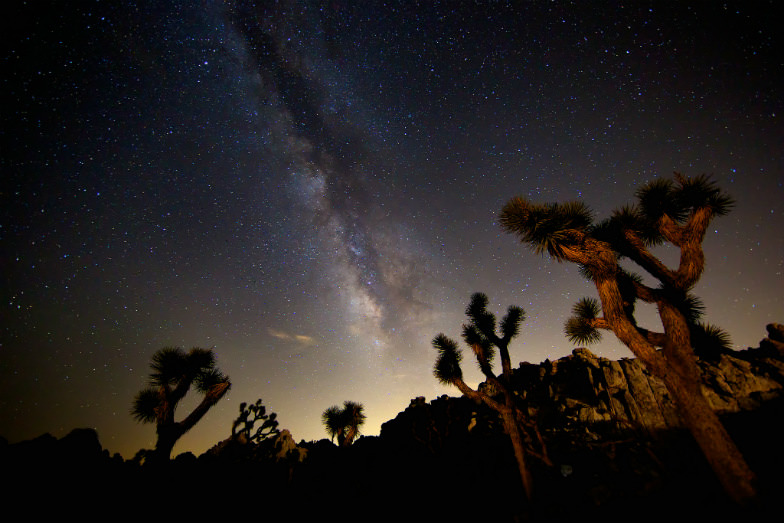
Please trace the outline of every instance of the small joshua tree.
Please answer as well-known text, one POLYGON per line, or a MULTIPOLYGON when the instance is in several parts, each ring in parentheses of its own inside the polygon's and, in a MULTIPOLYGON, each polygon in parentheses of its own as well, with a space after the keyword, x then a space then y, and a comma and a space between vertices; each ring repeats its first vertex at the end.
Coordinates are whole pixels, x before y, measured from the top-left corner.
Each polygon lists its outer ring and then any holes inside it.
POLYGON ((464 382, 460 363, 463 355, 455 342, 443 334, 437 335, 433 341, 434 348, 439 352, 434 368, 434 375, 441 383, 456 386, 465 396, 482 402, 500 414, 506 434, 510 437, 526 497, 530 499, 532 495, 532 479, 526 463, 526 454, 532 454, 550 464, 545 447, 534 422, 524 413, 512 388, 512 367, 508 348, 511 341, 519 332, 519 326, 525 318, 525 312, 521 307, 510 306, 500 325, 500 336, 496 332, 496 317, 487 310, 488 298, 484 294, 474 293, 466 310, 470 323, 463 326, 463 339, 471 348, 482 372, 497 393, 495 398, 484 392, 472 389, 464 382), (492 364, 496 348, 501 360, 501 374, 497 376, 493 371, 492 364), (540 446, 542 452, 538 453, 525 440, 526 436, 540 446))
POLYGON ((178 439, 189 430, 227 393, 231 386, 229 379, 216 368, 215 354, 211 349, 193 348, 187 353, 180 348, 167 347, 159 350, 152 357, 150 380, 150 386, 137 394, 130 412, 138 422, 156 423, 157 440, 155 450, 148 456, 154 461, 169 461, 172 450, 178 439), (204 397, 189 415, 179 422, 175 421, 174 416, 177 406, 193 385, 204 397))
POLYGON ((335 436, 337 436, 339 446, 350 446, 359 433, 359 429, 365 420, 364 409, 363 404, 345 400, 343 408, 336 405, 328 408, 322 413, 322 420, 328 433, 334 441, 335 436))
POLYGON ((242 435, 248 442, 255 443, 260 443, 269 437, 279 434, 277 416, 274 412, 266 415, 266 409, 262 404, 260 397, 254 404, 250 405, 244 402, 240 404, 239 409, 240 413, 237 419, 232 423, 232 438, 240 438, 242 435), (251 433, 256 422, 261 422, 261 425, 257 427, 255 433, 251 433))
POLYGON ((705 261, 702 243, 711 220, 728 212, 734 202, 706 176, 688 178, 676 173, 673 180, 659 179, 644 185, 637 193, 639 204, 621 207, 606 220, 594 225, 591 211, 579 201, 560 204, 537 204, 520 197, 510 200, 501 211, 500 224, 507 231, 515 234, 538 253, 546 252, 558 261, 568 261, 579 265, 582 273, 596 286, 600 302, 590 298, 579 300, 564 328, 570 340, 582 343, 599 342, 602 330, 612 331, 652 373, 663 381, 674 401, 683 423, 691 432, 726 491, 735 501, 744 502, 756 497, 754 475, 702 392, 702 380, 696 356, 709 345, 727 345, 728 338, 720 329, 698 322, 702 306, 691 291, 703 273, 705 261), (663 328, 661 332, 641 327, 634 316, 637 301, 655 305, 663 328), (650 247, 668 243, 681 251, 677 268, 669 268, 651 252, 650 247), (628 271, 619 264, 625 257, 650 275, 659 286, 646 285, 640 276, 628 271))

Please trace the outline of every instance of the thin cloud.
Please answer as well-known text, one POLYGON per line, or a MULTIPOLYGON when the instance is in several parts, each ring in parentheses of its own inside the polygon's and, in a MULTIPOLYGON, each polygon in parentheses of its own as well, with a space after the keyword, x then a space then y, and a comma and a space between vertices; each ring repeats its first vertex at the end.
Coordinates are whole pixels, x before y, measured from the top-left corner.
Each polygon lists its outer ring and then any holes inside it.
POLYGON ((284 340, 294 341, 302 345, 310 345, 315 343, 315 339, 311 336, 300 334, 290 334, 286 332, 270 328, 269 327, 268 331, 270 335, 274 337, 279 339, 284 340))

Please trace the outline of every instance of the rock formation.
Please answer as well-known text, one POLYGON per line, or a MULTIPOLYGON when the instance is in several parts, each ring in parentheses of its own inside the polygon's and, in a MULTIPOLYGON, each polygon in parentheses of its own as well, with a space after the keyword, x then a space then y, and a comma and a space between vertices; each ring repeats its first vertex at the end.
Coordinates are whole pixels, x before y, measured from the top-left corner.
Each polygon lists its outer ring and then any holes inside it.
MULTIPOLYGON (((521 363, 514 373, 514 388, 527 403, 531 415, 538 415, 543 431, 567 431, 576 427, 588 430, 601 426, 653 434, 661 430, 679 428, 681 423, 668 392, 661 381, 651 375, 637 359, 625 358, 616 361, 596 356, 586 348, 576 348, 571 355, 551 362, 547 360, 541 364, 521 363)), ((767 326, 769 336, 760 342, 760 347, 739 351, 725 351, 714 353, 700 360, 704 381, 704 393, 715 410, 722 415, 757 409, 768 400, 784 396, 784 324, 771 324, 767 326)), ((428 404, 422 397, 412 400, 409 407, 395 419, 382 425, 382 436, 395 434, 400 438, 405 431, 410 440, 419 442, 431 448, 440 444, 440 440, 447 436, 478 430, 493 423, 493 416, 464 398, 448 398, 443 396, 428 404)), ((484 383, 479 387, 492 393, 491 385, 484 383)))

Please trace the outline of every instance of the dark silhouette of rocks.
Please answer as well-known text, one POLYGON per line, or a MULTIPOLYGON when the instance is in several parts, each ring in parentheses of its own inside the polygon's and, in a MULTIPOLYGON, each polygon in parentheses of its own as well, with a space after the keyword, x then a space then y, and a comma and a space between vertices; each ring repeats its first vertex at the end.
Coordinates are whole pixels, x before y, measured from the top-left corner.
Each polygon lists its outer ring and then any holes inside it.
POLYGON ((731 504, 689 434, 681 426, 664 388, 633 359, 611 361, 578 348, 570 356, 536 365, 523 363, 514 371, 515 389, 530 410, 535 410, 553 463, 552 468, 534 460, 531 465, 535 481, 534 503, 528 506, 520 494, 520 482, 509 441, 495 412, 464 397, 414 398, 406 409, 382 425, 380 436, 363 436, 343 449, 326 439, 297 443, 288 431, 255 444, 244 438, 229 438, 198 457, 187 452, 164 464, 147 463, 142 452, 129 461, 102 449, 96 431, 78 428, 59 440, 49 434, 14 444, 0 438, 0 465, 12 481, 4 490, 4 520, 127 520, 273 518, 289 520, 345 520, 339 507, 351 504, 351 513, 373 520, 582 521, 774 521, 777 496, 784 484, 781 477, 783 431, 776 422, 784 413, 784 325, 772 324, 759 348, 706 354, 701 361, 707 396, 759 478, 764 503, 758 507, 743 510, 731 504))

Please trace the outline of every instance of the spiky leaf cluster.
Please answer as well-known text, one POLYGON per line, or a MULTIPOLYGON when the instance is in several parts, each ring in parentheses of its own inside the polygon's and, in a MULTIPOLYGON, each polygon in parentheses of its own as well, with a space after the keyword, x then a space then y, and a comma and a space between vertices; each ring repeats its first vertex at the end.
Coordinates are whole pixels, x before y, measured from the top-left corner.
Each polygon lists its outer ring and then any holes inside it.
POLYGON ((463 338, 467 345, 471 347, 477 358, 477 362, 480 368, 484 373, 491 372, 490 365, 495 355, 494 347, 497 341, 495 332, 496 326, 496 320, 494 315, 487 311, 488 297, 482 293, 474 293, 466 309, 466 314, 470 320, 469 324, 463 326, 463 338))
POLYGON ((701 322, 699 322, 691 326, 690 331, 691 344, 694 349, 696 355, 701 358, 710 360, 716 358, 723 352, 730 350, 732 346, 730 335, 727 332, 716 326, 701 322))
POLYGON ((572 310, 573 316, 566 321, 565 326, 565 332, 568 339, 574 343, 585 344, 591 344, 596 343, 601 340, 601 333, 592 323, 599 315, 601 311, 598 301, 592 298, 581 298, 574 306, 572 310))
POLYGON ((619 256, 629 256, 634 253, 635 247, 631 245, 627 237, 629 233, 646 247, 658 245, 663 242, 663 237, 653 221, 649 220, 641 211, 639 207, 631 205, 626 205, 612 212, 611 217, 599 223, 592 228, 591 234, 594 238, 608 243, 615 249, 619 256))
POLYGON ((199 392, 203 393, 207 393, 217 386, 228 382, 229 381, 228 377, 216 369, 210 369, 199 372, 194 380, 194 385, 199 392))
POLYGON ((509 306, 506 316, 502 320, 500 327, 503 338, 507 342, 519 334, 520 326, 523 321, 525 321, 525 312, 523 308, 516 306, 509 306))
POLYGON ((153 372, 150 375, 150 382, 155 385, 167 385, 174 386, 187 374, 189 366, 187 354, 180 347, 164 347, 155 353, 152 358, 151 367, 153 372))
POLYGON ((592 213, 586 205, 580 202, 537 204, 518 197, 509 201, 502 210, 499 220, 500 224, 506 231, 516 233, 520 236, 522 241, 532 247, 538 255, 545 252, 559 259, 563 256, 563 247, 574 241, 573 235, 574 231, 587 231, 592 225, 592 213))
POLYGON ((493 360, 495 355, 494 346, 492 340, 485 335, 475 324, 463 325, 463 338, 467 345, 472 348, 477 358, 480 368, 490 364, 493 360))
POLYGON ((439 334, 432 341, 433 347, 437 350, 438 354, 433 371, 435 377, 443 384, 452 384, 457 380, 462 379, 462 371, 460 365, 462 358, 462 354, 458 347, 457 343, 452 340, 443 334, 439 334))
POLYGON ((593 320, 597 318, 601 312, 600 305, 596 299, 586 297, 581 299, 573 306, 572 311, 574 316, 589 320, 593 320))
POLYGON ((495 321, 495 316, 487 311, 487 307, 489 300, 485 294, 481 293, 474 293, 466 309, 466 314, 471 321, 471 323, 479 332, 482 335, 489 338, 495 331, 496 326, 495 321))
POLYGON ((682 221, 686 215, 686 211, 677 202, 674 193, 675 188, 672 180, 663 178, 658 178, 646 184, 635 192, 638 199, 641 211, 644 216, 653 222, 657 222, 661 216, 666 215, 676 221, 682 221))
POLYGON ((347 425, 358 427, 365 423, 366 417, 363 405, 359 403, 351 401, 345 401, 343 409, 344 414, 347 425))
POLYGON ((136 394, 131 411, 132 416, 137 422, 146 423, 151 423, 155 422, 157 417, 156 410, 160 403, 158 390, 154 388, 146 388, 136 394))
POLYGON ((727 214, 734 204, 733 199, 723 192, 708 175, 701 175, 693 177, 686 177, 676 173, 674 179, 658 179, 648 183, 638 190, 636 194, 639 201, 642 213, 649 219, 655 222, 665 215, 677 222, 682 223, 693 210, 700 208, 708 208, 715 217, 727 214))
POLYGON ((216 362, 215 354, 212 350, 195 347, 190 350, 187 355, 187 364, 191 373, 195 373, 214 369, 216 362))
POLYGON ((341 418, 342 409, 339 406, 335 405, 327 408, 322 414, 322 421, 329 435, 333 438, 339 434, 342 433, 344 425, 341 418))
POLYGON ((728 213, 734 205, 734 200, 720 189, 710 176, 704 174, 693 177, 685 177, 676 173, 676 179, 679 185, 677 196, 680 205, 687 209, 691 209, 707 207, 711 210, 712 215, 717 216, 722 216, 728 213))

